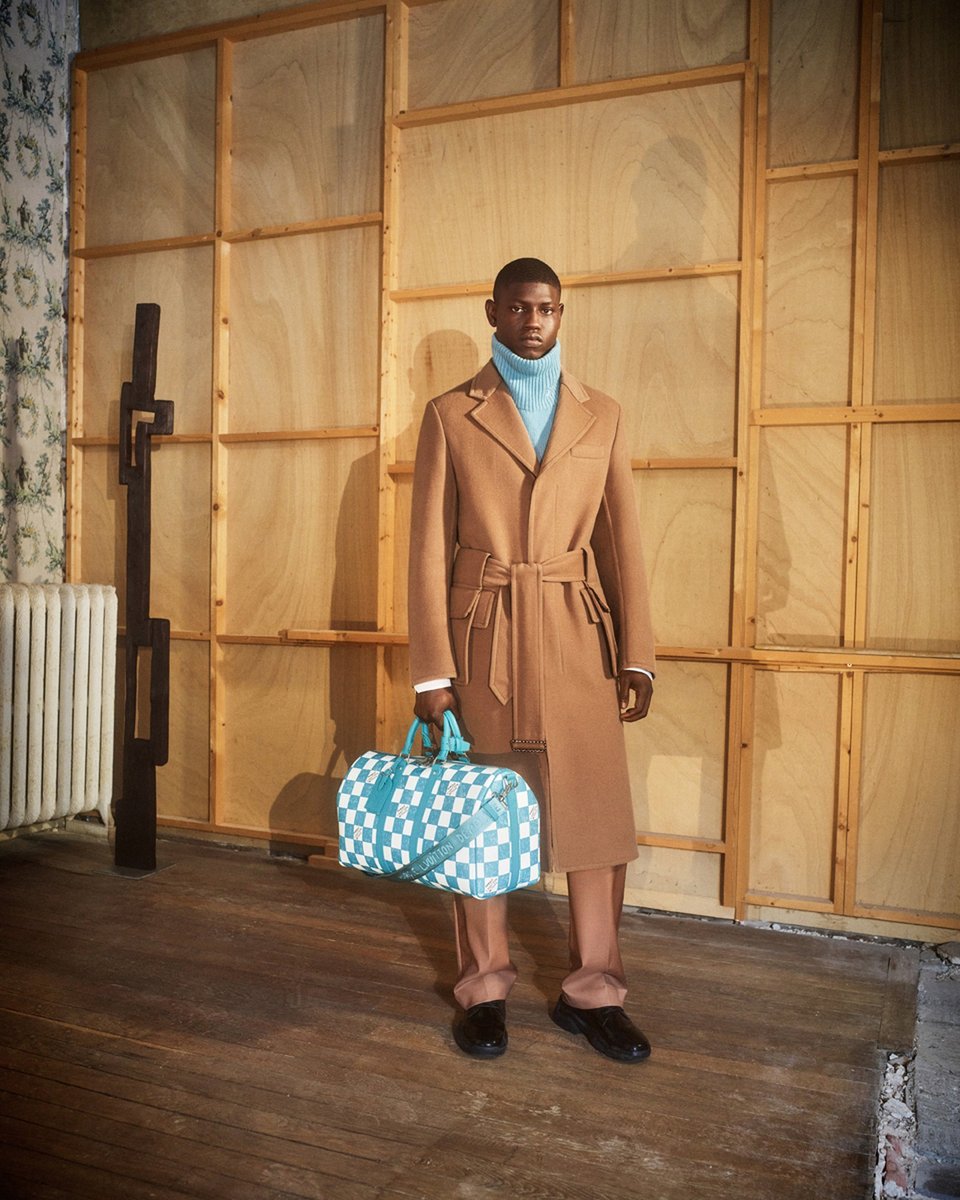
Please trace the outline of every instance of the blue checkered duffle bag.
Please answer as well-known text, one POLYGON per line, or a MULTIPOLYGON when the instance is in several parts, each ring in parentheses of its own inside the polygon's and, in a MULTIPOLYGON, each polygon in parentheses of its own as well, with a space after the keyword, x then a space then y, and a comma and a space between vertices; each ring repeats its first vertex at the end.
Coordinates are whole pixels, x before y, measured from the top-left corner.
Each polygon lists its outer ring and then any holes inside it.
POLYGON ((339 862, 369 874, 386 876, 478 898, 487 898, 535 884, 540 876, 539 835, 540 822, 537 798, 522 777, 510 770, 472 764, 467 756, 469 744, 463 739, 453 714, 447 711, 441 746, 434 753, 427 726, 415 719, 399 756, 369 750, 353 762, 338 791, 339 862), (418 757, 410 752, 419 729, 423 751, 418 757))

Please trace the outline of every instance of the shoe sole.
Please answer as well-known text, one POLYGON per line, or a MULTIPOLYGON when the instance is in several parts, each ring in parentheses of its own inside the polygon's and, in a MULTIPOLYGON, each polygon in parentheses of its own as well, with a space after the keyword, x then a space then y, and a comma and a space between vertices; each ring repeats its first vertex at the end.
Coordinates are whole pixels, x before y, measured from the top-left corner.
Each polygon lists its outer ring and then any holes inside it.
POLYGON ((634 1054, 622 1054, 598 1044, 599 1040, 591 1029, 585 1026, 573 1015, 567 1012, 559 1012, 555 1008, 551 1012, 551 1017, 555 1024, 566 1031, 575 1034, 585 1036, 588 1042, 596 1052, 612 1060, 627 1063, 637 1063, 645 1060, 650 1057, 650 1049, 644 1050, 634 1054))

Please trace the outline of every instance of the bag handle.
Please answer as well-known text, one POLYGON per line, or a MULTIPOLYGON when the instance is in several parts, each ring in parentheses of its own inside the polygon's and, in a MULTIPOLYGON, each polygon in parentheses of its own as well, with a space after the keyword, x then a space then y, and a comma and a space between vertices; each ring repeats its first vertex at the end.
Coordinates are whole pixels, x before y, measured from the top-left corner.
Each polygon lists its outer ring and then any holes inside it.
POLYGON ((409 757, 416 735, 419 730, 424 755, 433 754, 436 762, 445 762, 449 755, 466 756, 471 744, 464 739, 454 713, 448 709, 444 711, 444 726, 439 749, 435 750, 431 739, 429 724, 418 718, 414 719, 408 731, 401 753, 403 757, 409 757))

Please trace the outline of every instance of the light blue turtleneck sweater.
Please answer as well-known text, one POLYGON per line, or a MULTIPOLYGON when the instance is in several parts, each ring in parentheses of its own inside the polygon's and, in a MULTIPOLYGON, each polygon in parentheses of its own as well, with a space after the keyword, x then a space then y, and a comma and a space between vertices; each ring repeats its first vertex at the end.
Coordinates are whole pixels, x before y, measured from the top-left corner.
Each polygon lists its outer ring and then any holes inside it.
POLYGON ((542 459, 549 440, 558 401, 561 370, 559 342, 541 359, 522 358, 500 343, 494 334, 492 341, 492 355, 494 363, 512 396, 532 442, 538 462, 542 459))

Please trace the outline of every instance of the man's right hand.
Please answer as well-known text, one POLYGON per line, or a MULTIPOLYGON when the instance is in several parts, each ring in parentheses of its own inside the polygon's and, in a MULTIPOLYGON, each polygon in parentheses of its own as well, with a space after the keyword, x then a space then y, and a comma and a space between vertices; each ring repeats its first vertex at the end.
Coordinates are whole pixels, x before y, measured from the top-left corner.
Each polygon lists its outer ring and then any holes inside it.
MULTIPOLYGON (((443 733, 443 713, 450 709, 459 722, 461 717, 459 700, 452 687, 434 689, 416 694, 414 709, 416 717, 433 727, 439 738, 443 733)), ((439 745, 439 740, 434 744, 439 745)))

